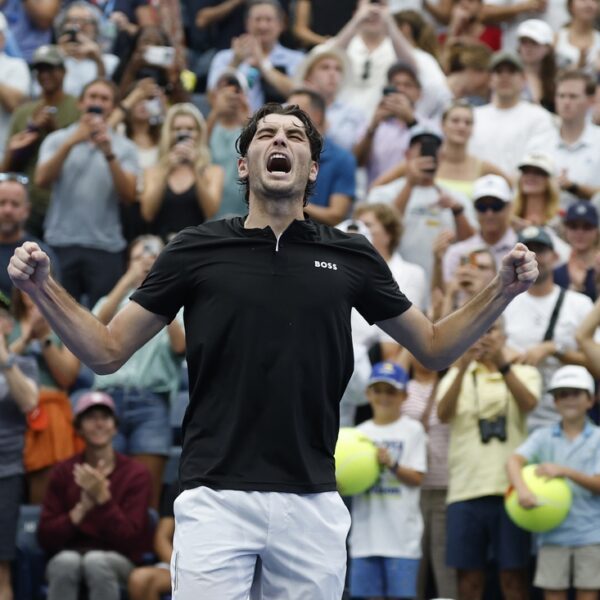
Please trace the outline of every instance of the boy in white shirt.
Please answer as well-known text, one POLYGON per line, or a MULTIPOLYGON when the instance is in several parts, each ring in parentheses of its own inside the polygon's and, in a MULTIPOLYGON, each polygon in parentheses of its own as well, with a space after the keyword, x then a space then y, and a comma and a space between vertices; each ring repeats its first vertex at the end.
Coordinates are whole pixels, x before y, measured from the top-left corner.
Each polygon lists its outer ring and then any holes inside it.
POLYGON ((378 447, 378 459, 382 467, 381 475, 375 485, 366 492, 353 498, 352 507, 352 529, 350 535, 350 581, 351 595, 366 598, 415 598, 423 525, 419 504, 421 483, 426 469, 426 434, 421 423, 401 414, 401 406, 406 396, 407 373, 393 362, 382 362, 374 365, 365 393, 373 411, 373 418, 359 425, 358 429, 372 439, 378 447))

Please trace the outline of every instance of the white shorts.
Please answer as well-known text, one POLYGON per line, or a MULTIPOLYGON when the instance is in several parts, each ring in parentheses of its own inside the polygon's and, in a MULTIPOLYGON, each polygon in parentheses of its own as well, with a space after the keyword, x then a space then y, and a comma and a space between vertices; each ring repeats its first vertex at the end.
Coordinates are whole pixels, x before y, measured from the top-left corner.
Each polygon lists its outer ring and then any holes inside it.
POLYGON ((205 486, 181 492, 174 504, 175 525, 174 548, 171 563, 173 600, 195 600, 202 599, 237 600, 257 599, 272 600, 300 599, 339 600, 343 594, 346 566, 346 540, 350 525, 350 515, 337 491, 302 495, 289 493, 214 490, 205 486))

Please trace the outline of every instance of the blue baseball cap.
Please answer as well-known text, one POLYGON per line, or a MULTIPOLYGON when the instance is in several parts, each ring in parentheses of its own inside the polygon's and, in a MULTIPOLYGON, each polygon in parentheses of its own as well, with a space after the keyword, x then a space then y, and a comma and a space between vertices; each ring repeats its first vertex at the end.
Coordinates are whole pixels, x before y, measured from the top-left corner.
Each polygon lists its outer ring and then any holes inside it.
POLYGON ((383 361, 374 365, 367 384, 370 385, 381 382, 387 383, 399 390, 405 390, 409 377, 405 370, 399 365, 389 361, 383 361))
POLYGON ((577 221, 583 221, 597 228, 599 222, 598 213, 594 205, 589 201, 580 200, 575 202, 571 205, 569 207, 564 218, 564 222, 567 223, 577 221))

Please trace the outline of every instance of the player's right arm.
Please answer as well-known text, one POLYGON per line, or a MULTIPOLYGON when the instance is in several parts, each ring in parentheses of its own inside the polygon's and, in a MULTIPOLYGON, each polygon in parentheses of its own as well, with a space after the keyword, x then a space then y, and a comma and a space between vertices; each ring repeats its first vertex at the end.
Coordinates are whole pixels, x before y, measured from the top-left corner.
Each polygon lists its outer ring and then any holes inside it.
POLYGON ((47 254, 34 242, 27 242, 15 250, 8 267, 8 273, 14 285, 29 295, 49 323, 52 329, 75 355, 98 374, 107 374, 115 371, 123 365, 133 353, 150 339, 166 325, 166 319, 147 310, 135 302, 131 302, 115 315, 106 326, 72 298, 63 287, 50 277, 50 261, 47 254))

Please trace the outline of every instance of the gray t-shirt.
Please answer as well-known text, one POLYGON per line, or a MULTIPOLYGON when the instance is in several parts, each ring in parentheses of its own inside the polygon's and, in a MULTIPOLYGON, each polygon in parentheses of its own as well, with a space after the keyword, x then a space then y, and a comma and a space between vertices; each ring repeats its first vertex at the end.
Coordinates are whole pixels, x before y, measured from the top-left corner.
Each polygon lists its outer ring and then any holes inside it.
MULTIPOLYGON (((13 398, 10 394, 9 387, 4 373, 0 371, 0 478, 16 475, 24 473, 23 460, 24 436, 26 428, 26 419, 13 398)), ((37 366, 33 358, 19 356, 16 360, 16 364, 25 376, 37 382, 37 366)))
MULTIPOLYGON (((54 247, 79 246, 113 252, 121 251, 127 244, 122 234, 119 207, 119 202, 107 161, 100 150, 90 142, 83 142, 73 147, 63 164, 60 176, 53 185, 50 204, 45 221, 45 241, 54 247)), ((111 130, 112 151, 123 170, 135 174, 137 179, 139 172, 137 150, 133 142, 111 130)), ((78 122, 48 136, 41 145, 38 164, 42 164, 50 159, 77 127, 78 122)))

